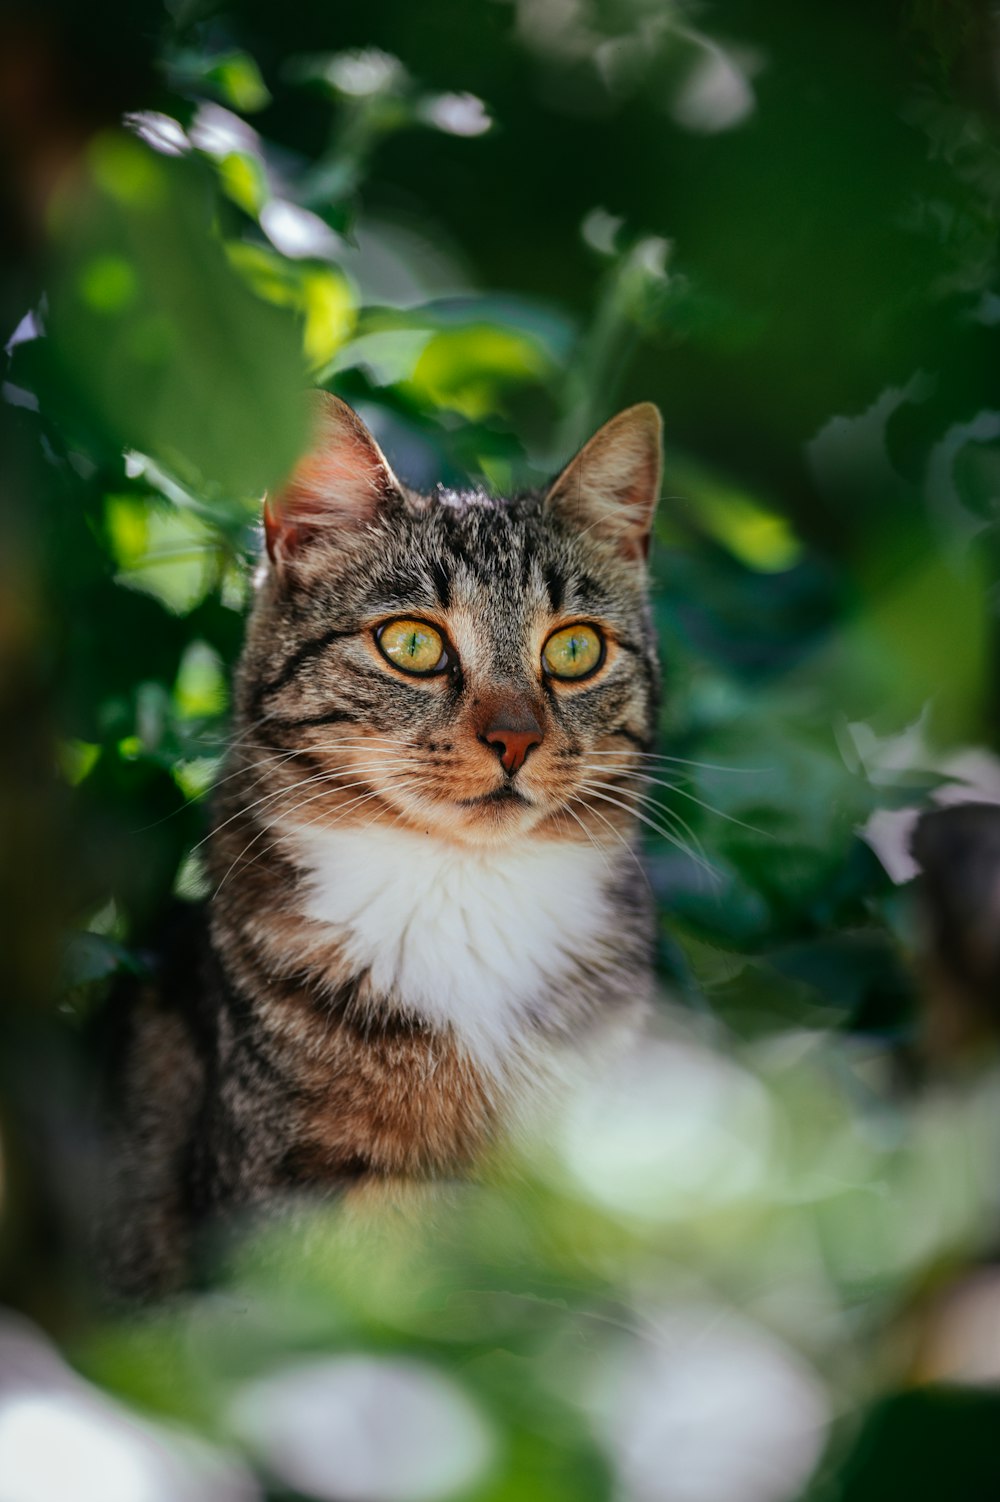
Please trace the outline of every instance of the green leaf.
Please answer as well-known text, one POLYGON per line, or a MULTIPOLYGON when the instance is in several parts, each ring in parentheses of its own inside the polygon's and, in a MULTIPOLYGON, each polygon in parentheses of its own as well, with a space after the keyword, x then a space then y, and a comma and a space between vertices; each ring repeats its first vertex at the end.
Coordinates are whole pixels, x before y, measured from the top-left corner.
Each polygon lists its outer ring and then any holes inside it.
POLYGON ((455 330, 443 330, 428 341, 416 364, 409 385, 419 400, 457 411, 470 420, 479 420, 502 409, 506 395, 517 386, 542 382, 553 371, 547 353, 538 341, 514 330, 486 325, 477 325, 455 330))
POLYGON ((141 967, 133 955, 122 945, 104 935, 82 931, 71 936, 65 946, 61 970, 61 982, 63 989, 68 990, 106 979, 122 971, 133 974, 140 973, 141 967))
POLYGON ((55 356, 75 405, 75 426, 85 413, 102 428, 109 442, 153 456, 180 476, 230 495, 259 495, 291 469, 305 436, 304 389, 307 376, 295 314, 257 298, 227 259, 211 222, 216 182, 209 168, 197 160, 163 158, 126 134, 104 134, 92 142, 83 181, 64 191, 52 213, 52 249, 58 271, 53 281, 50 326, 55 356))

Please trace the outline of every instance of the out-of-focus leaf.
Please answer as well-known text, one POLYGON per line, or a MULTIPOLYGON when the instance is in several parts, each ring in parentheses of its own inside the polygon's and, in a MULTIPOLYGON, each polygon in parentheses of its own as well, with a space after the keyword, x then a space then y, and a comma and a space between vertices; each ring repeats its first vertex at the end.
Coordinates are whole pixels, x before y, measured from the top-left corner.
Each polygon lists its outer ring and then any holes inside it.
POLYGON ((192 642, 183 656, 174 687, 174 700, 179 714, 186 719, 218 715, 225 706, 227 696, 225 674, 217 653, 205 642, 196 640, 192 642))
POLYGON ((188 88, 206 89, 238 112, 253 113, 266 107, 272 99, 256 61, 248 52, 237 50, 219 54, 206 54, 194 49, 173 52, 169 59, 169 69, 178 83, 188 88))
POLYGON ((1000 1419, 1000 1397, 995 1390, 982 1391, 950 1385, 887 1395, 869 1412, 855 1446, 845 1459, 838 1495, 845 1502, 879 1502, 889 1490, 914 1502, 937 1502, 945 1494, 961 1500, 985 1499, 1000 1489, 1000 1468, 993 1439, 1000 1419))
POLYGON ((197 477, 229 495, 259 494, 289 470, 305 437, 304 389, 306 376, 294 317, 254 296, 228 263, 209 221, 209 169, 189 158, 167 159, 126 134, 104 134, 93 141, 83 178, 64 187, 52 213, 53 252, 57 269, 52 291, 50 333, 60 366, 74 385, 78 407, 122 445, 154 456, 181 475, 197 477))
POLYGON ((788 519, 738 487, 704 468, 670 454, 667 483, 678 495, 664 503, 660 511, 660 528, 668 529, 678 509, 684 520, 692 519, 748 567, 767 573, 784 571, 800 561, 804 550, 788 519))
POLYGON ((427 343, 416 364, 409 385, 415 396, 422 401, 454 410, 472 421, 502 409, 510 390, 522 385, 540 383, 553 373, 547 352, 537 342, 509 329, 486 325, 475 325, 461 330, 439 332, 427 343))
POLYGON ((80 932, 72 935, 68 940, 63 954, 62 977, 63 988, 68 990, 102 980, 122 971, 133 974, 141 973, 142 967, 133 955, 123 946, 107 936, 89 932, 80 932))
POLYGON ((79 740, 63 742, 59 748, 59 769, 71 786, 76 786, 83 781, 93 768, 102 752, 100 746, 79 740))
POLYGON ((940 555, 931 541, 914 553, 912 539, 893 538, 901 544, 897 552, 884 542, 874 555, 892 572, 889 578, 870 584, 845 632, 842 658, 843 702, 854 719, 876 714, 887 727, 900 728, 915 721, 928 705, 932 738, 946 744, 978 736, 988 662, 988 599, 979 561, 973 556, 959 565, 940 555))
POLYGON ((108 495, 106 502, 106 524, 113 553, 120 567, 119 580, 129 586, 151 594, 175 614, 187 614, 207 593, 218 573, 218 549, 216 539, 200 518, 161 503, 150 505, 150 501, 136 494, 108 495))
POLYGON ((261 247, 247 244, 232 244, 227 248, 230 260, 242 273, 258 294, 277 306, 293 310, 301 317, 304 354, 311 371, 316 371, 328 365, 349 337, 354 327, 356 312, 354 296, 347 280, 334 267, 311 264, 299 266, 261 247))
POLYGON ((258 216, 267 196, 267 181, 261 162, 248 154, 232 151, 221 158, 217 166, 221 187, 233 201, 249 215, 258 216))

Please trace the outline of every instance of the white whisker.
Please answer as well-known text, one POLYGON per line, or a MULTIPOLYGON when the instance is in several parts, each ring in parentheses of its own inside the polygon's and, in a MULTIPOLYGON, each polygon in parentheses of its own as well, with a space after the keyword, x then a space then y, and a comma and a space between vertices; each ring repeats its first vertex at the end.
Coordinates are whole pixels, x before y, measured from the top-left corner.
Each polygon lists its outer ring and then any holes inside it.
POLYGON ((705 762, 655 752, 648 752, 635 748, 622 751, 616 750, 588 750, 588 756, 613 756, 639 758, 646 761, 667 763, 726 773, 760 775, 770 769, 755 767, 741 767, 705 762))
MULTIPOLYGON (((652 891, 648 875, 637 853, 631 844, 619 830, 615 828, 611 821, 598 810, 590 807, 577 795, 572 795, 569 799, 567 805, 574 802, 578 803, 603 822, 610 831, 615 840, 624 848, 636 865, 646 885, 652 891)), ((581 825, 586 830, 578 816, 573 815, 581 825)))
MULTIPOLYGON (((693 861, 704 869, 713 880, 721 880, 721 873, 712 864, 703 853, 699 854, 670 831, 638 809, 594 788, 591 784, 583 784, 584 788, 591 796, 615 805, 649 827, 688 856, 693 861)), ((693 832, 687 831, 694 839, 693 832)))
POLYGON ((574 820, 583 832, 585 836, 601 855, 610 876, 614 874, 611 862, 604 847, 586 827, 582 820, 572 809, 567 802, 559 812, 560 816, 567 815, 574 820))
POLYGON ((581 784, 586 788, 598 788, 619 793, 644 804, 659 817, 673 821, 674 827, 680 829, 690 842, 690 848, 697 851, 703 861, 710 865, 703 843, 687 821, 675 810, 667 807, 657 799, 636 789, 620 787, 617 783, 596 782, 592 779, 581 784))
MULTIPOLYGON (((639 779, 650 784, 663 787, 687 798, 713 815, 766 839, 775 839, 774 835, 721 810, 701 799, 675 782, 663 780, 641 771, 632 771, 622 768, 612 769, 617 775, 639 779)), ((611 769, 604 767, 592 767, 585 764, 582 769, 603 772, 606 776, 611 769)), ((663 807, 658 802, 657 807, 663 807)))
MULTIPOLYGON (((325 769, 287 787, 281 787, 237 809, 234 813, 217 825, 192 848, 192 853, 198 850, 228 825, 262 805, 294 793, 301 788, 323 781, 332 785, 338 783, 343 777, 386 768, 383 760, 339 769, 325 769)), ((412 760, 405 763, 395 762, 392 770, 401 765, 420 765, 418 761, 412 760)), ((360 785, 352 783, 347 786, 360 785)))
MULTIPOLYGON (((255 836, 242 849, 230 866, 213 894, 213 901, 218 896, 232 872, 257 841, 270 831, 271 826, 265 823, 255 836)), ((372 797, 381 796, 380 790, 376 789, 351 799, 342 809, 338 819, 331 821, 331 825, 339 822, 354 805, 367 801, 372 797)), ((293 809, 285 811, 288 818, 300 809, 326 796, 328 789, 300 802, 293 809)), ((276 838, 259 854, 264 854, 279 842, 276 838)))

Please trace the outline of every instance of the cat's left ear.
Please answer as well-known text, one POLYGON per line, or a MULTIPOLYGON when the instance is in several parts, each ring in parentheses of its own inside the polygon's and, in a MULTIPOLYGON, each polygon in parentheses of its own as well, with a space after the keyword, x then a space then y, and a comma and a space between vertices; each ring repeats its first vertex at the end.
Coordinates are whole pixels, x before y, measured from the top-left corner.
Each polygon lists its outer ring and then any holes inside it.
POLYGON ((330 393, 318 390, 309 393, 311 405, 311 445, 281 489, 265 498, 263 518, 268 554, 277 569, 301 556, 325 534, 334 536, 366 527, 389 498, 400 496, 401 488, 378 445, 359 417, 345 402, 330 393))
POLYGON ((614 544, 627 557, 641 562, 648 554, 650 530, 659 492, 662 467, 662 420, 657 407, 646 401, 626 409, 601 427, 557 478, 546 496, 545 506, 562 515, 576 528, 614 544))

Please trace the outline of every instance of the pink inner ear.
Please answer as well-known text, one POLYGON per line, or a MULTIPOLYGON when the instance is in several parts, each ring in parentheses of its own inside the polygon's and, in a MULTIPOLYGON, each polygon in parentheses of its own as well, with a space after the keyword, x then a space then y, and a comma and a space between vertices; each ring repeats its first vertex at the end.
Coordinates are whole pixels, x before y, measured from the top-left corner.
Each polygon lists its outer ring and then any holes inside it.
POLYGON ((291 553, 309 529, 330 525, 359 523, 368 519, 388 489, 389 477, 377 454, 357 436, 340 430, 334 436, 332 442, 305 455, 282 490, 265 501, 263 516, 267 549, 272 561, 278 552, 291 553))

